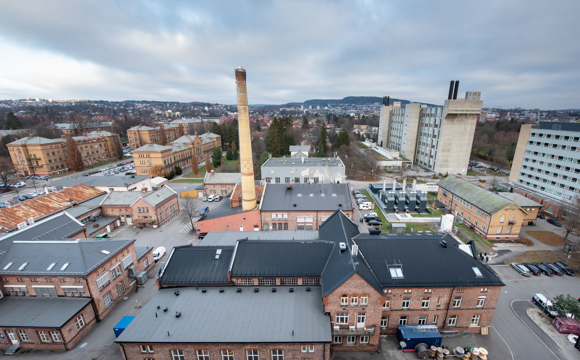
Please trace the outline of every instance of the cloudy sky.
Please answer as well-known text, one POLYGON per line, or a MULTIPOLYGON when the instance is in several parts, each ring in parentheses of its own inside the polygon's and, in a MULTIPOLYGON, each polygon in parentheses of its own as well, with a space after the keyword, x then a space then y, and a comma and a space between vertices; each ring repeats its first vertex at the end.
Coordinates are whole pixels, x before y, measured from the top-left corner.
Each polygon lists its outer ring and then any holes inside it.
POLYGON ((241 64, 247 69, 249 101, 254 104, 276 104, 313 99, 341 98, 347 96, 390 96, 398 98, 441 104, 446 97, 450 80, 461 80, 460 95, 467 91, 481 91, 485 106, 519 107, 549 109, 580 108, 580 20, 580 1, 498 0, 474 1, 456 0, 357 1, 351 0, 224 1, 40 0, 0 0, 0 99, 35 97, 59 99, 79 98, 113 100, 137 99, 156 100, 201 101, 235 104, 234 68, 241 64))

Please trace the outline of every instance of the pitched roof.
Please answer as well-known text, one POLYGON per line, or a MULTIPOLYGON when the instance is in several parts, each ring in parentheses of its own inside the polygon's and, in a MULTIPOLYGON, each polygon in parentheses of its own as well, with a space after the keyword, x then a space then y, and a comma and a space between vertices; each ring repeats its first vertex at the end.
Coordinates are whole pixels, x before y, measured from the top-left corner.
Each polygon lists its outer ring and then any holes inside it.
POLYGON ((71 217, 62 212, 62 213, 47 218, 28 226, 21 230, 15 231, 0 239, 1 241, 10 240, 58 240, 67 239, 71 236, 84 230, 84 226, 71 217))
POLYGON ((331 327, 329 315, 325 315, 319 286, 313 286, 308 288, 300 286, 290 292, 287 287, 276 287, 277 291, 272 293, 271 287, 259 287, 259 292, 253 292, 254 287, 208 287, 205 292, 195 288, 179 288, 179 297, 174 294, 175 289, 160 289, 116 340, 117 343, 135 342, 140 343, 318 343, 331 341, 331 327), (158 309, 158 306, 167 307, 167 312, 158 309), (180 317, 175 316, 176 312, 181 312, 180 317))
POLYGON ((243 239, 252 240, 283 241, 303 241, 318 240, 319 238, 317 230, 283 230, 279 231, 211 231, 203 238, 199 244, 199 246, 235 246, 236 242, 243 239))
POLYGON ((90 200, 86 201, 71 208, 66 209, 65 212, 71 216, 75 218, 82 215, 94 210, 100 210, 100 204, 104 199, 108 195, 105 193, 90 200))
POLYGON ((353 242, 357 244, 359 248, 358 258, 367 263, 380 282, 381 286, 385 287, 418 286, 442 287, 457 286, 504 286, 502 281, 492 269, 459 248, 458 243, 453 237, 447 234, 385 234, 377 235, 361 234, 353 238, 353 242), (402 271, 402 278, 391 277, 390 267, 400 267, 402 271), (444 239, 447 243, 447 247, 443 247, 439 242, 444 239), (473 268, 480 272, 480 277, 473 268))
POLYGON ((291 241, 241 240, 238 243, 232 263, 231 270, 231 275, 239 277, 274 276, 320 276, 333 246, 333 242, 315 241, 291 241))
POLYGON ((479 186, 451 175, 437 183, 439 186, 479 208, 489 214, 494 214, 513 203, 513 202, 492 192, 486 190, 479 186))
POLYGON ((521 207, 542 207, 542 204, 540 204, 535 201, 520 194, 513 192, 515 193, 509 192, 499 192, 498 195, 507 199, 514 202, 521 207))
POLYGON ((129 206, 143 196, 142 192, 136 191, 113 191, 109 193, 101 204, 102 205, 125 205, 129 206))
POLYGON ((63 143, 66 141, 63 139, 50 139, 39 137, 25 137, 18 140, 12 142, 7 145, 39 145, 52 144, 63 143))
POLYGON ((156 206, 162 202, 173 196, 176 196, 176 192, 169 187, 165 186, 160 189, 153 192, 147 194, 142 197, 144 201, 148 203, 153 206, 156 206))
POLYGON ((241 184, 241 173, 208 173, 206 172, 203 183, 206 184, 241 184))
POLYGON ((261 207, 261 211, 334 211, 336 210, 349 211, 353 209, 348 184, 293 184, 290 188, 285 184, 267 184, 265 190, 261 207))
POLYGON ((44 187, 55 187, 61 185, 65 187, 68 187, 79 184, 84 184, 90 186, 108 187, 125 186, 126 183, 129 186, 138 182, 149 178, 149 176, 107 176, 93 175, 91 176, 78 176, 59 179, 49 183, 43 184, 44 187))
POLYGON ((71 203, 80 203, 104 193, 84 184, 77 184, 58 192, 54 192, 31 199, 9 208, 7 207, 0 209, 0 226, 6 229, 14 228, 20 223, 25 222, 31 218, 36 219, 44 217, 71 206, 71 203))
POLYGON ((308 151, 310 150, 310 146, 302 146, 296 145, 292 145, 288 147, 291 152, 294 151, 308 151))
POLYGON ((74 298, 66 297, 50 298, 24 297, 18 297, 10 296, 0 299, 0 327, 17 328, 61 328, 71 319, 91 302, 91 298, 82 297, 74 298))
POLYGON ((173 249, 158 280, 161 286, 182 285, 224 284, 231 284, 227 276, 228 268, 232 257, 234 246, 222 247, 219 259, 215 259, 218 248, 214 247, 198 246, 191 246, 188 245, 176 247, 173 249))
POLYGON ((0 260, 0 274, 5 275, 86 275, 107 261, 135 240, 131 239, 111 239, 106 241, 90 239, 75 239, 75 240, 43 241, 13 241, 6 253, 0 260), (19 269, 26 263, 23 269, 19 269), (13 264, 7 267, 9 263, 13 264), (56 264, 51 267, 52 263, 56 264))
POLYGON ((155 152, 172 151, 173 148, 170 146, 165 146, 157 144, 147 144, 145 145, 140 147, 134 150, 131 151, 134 152, 155 152))
POLYGON ((261 167, 291 167, 295 168, 302 167, 340 167, 344 168, 344 164, 340 158, 276 158, 272 157, 267 160, 261 167))

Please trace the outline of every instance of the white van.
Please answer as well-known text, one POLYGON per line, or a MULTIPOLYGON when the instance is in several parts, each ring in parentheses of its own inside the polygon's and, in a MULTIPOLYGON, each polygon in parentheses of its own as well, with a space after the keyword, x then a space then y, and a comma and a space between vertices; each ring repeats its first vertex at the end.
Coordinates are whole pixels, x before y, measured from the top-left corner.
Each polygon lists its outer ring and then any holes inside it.
POLYGON ((156 262, 165 255, 166 251, 166 248, 164 247, 157 247, 153 252, 153 257, 155 262, 156 262))
POLYGON ((364 202, 359 205, 359 210, 372 210, 372 203, 368 202, 364 202))

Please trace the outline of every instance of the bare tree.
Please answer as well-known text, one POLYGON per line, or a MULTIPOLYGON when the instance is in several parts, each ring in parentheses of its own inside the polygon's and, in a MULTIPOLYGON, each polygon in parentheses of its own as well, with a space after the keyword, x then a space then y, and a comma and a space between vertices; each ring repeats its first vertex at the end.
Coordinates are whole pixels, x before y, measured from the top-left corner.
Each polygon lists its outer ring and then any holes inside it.
POLYGON ((191 224, 192 231, 195 231, 194 223, 197 221, 200 216, 200 201, 195 198, 188 197, 183 199, 182 203, 180 205, 180 219, 183 224, 191 224))
POLYGON ((13 166, 12 162, 9 157, 1 157, 0 160, 0 179, 5 186, 8 184, 9 176, 9 171, 13 170, 13 166))
POLYGON ((564 208, 564 213, 565 217, 562 221, 564 232, 564 239, 565 245, 564 250, 570 252, 574 252, 579 250, 580 240, 580 196, 575 196, 564 208))

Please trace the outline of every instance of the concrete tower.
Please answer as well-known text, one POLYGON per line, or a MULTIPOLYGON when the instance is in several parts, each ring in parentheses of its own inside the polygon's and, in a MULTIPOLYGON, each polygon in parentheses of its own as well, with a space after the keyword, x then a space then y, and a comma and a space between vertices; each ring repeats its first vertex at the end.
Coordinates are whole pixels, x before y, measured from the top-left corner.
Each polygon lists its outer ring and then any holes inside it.
POLYGON ((254 181, 254 177, 252 153, 247 94, 246 79, 246 71, 241 65, 235 69, 236 84, 237 88, 238 116, 240 156, 240 163, 242 187, 242 207, 244 211, 256 208, 257 204, 254 181))

